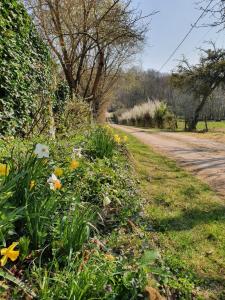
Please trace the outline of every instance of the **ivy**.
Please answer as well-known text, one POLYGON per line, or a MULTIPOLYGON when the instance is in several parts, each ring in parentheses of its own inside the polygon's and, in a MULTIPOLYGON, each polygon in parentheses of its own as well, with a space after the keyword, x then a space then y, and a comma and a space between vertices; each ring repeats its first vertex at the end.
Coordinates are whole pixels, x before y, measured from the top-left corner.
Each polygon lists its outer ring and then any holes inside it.
POLYGON ((14 134, 25 135, 29 130, 38 109, 40 111, 41 99, 47 99, 49 92, 49 87, 51 80, 51 62, 49 50, 37 32, 23 4, 16 0, 1 0, 0 5, 0 71, 0 134, 14 134))

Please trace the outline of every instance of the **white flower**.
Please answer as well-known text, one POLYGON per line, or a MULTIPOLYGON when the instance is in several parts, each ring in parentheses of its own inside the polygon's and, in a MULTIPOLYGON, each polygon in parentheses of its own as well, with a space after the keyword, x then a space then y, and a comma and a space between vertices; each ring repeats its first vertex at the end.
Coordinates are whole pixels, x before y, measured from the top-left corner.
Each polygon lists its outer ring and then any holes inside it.
POLYGON ((51 190, 54 190, 61 189, 61 182, 53 172, 52 174, 47 181, 47 182, 49 185, 51 190))
POLYGON ((82 153, 82 148, 73 148, 73 154, 79 158, 83 157, 82 156, 81 151, 82 153))
POLYGON ((39 158, 48 158, 49 156, 49 150, 48 146, 41 144, 37 144, 35 148, 34 152, 37 156, 39 158))
POLYGON ((109 205, 111 202, 110 198, 107 196, 106 195, 103 199, 103 205, 104 207, 109 205))

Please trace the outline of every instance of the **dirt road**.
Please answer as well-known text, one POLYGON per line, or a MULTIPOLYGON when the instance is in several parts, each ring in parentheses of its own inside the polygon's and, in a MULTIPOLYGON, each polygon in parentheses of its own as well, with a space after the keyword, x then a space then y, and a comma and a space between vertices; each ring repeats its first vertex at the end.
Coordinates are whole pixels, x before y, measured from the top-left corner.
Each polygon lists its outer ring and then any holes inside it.
POLYGON ((184 133, 160 132, 155 132, 139 128, 114 125, 117 128, 131 134, 139 139, 139 140, 171 158, 176 160, 181 166, 188 170, 193 172, 197 176, 205 181, 219 193, 225 196, 225 144, 206 139, 200 139, 197 137, 189 136, 184 133))

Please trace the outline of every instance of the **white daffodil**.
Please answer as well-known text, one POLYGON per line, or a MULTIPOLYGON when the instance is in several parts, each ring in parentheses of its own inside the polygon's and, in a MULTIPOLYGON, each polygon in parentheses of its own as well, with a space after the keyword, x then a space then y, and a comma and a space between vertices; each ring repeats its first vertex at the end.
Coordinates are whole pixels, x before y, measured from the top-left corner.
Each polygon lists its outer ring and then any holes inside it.
POLYGON ((82 148, 73 148, 73 155, 78 156, 76 157, 81 158, 82 157, 82 153, 80 152, 82 152, 82 148))
POLYGON ((37 144, 35 148, 34 152, 37 156, 39 158, 49 158, 49 150, 48 146, 41 144, 37 144))
POLYGON ((109 205, 111 202, 110 198, 107 196, 106 195, 103 199, 103 205, 104 207, 109 205))
POLYGON ((61 182, 53 172, 52 174, 47 181, 47 182, 49 185, 51 190, 54 190, 61 189, 62 185, 61 182))

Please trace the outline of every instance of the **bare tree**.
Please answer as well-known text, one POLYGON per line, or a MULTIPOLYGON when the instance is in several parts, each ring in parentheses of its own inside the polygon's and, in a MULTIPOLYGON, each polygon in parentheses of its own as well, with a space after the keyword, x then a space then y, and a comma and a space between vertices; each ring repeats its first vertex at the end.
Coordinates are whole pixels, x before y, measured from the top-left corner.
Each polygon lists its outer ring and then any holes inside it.
POLYGON ((201 10, 208 14, 211 17, 209 18, 213 21, 209 24, 205 24, 206 26, 210 26, 217 27, 221 29, 224 29, 225 27, 225 1, 223 0, 201 0, 197 2, 199 5, 201 10), (206 10, 205 6, 206 4, 208 8, 206 10))
POLYGON ((26 4, 44 38, 48 43, 54 55, 61 65, 70 89, 71 95, 80 95, 91 104, 93 113, 96 119, 98 119, 102 103, 106 101, 105 97, 116 80, 121 67, 127 59, 136 53, 144 39, 145 33, 148 26, 145 22, 145 17, 131 8, 131 0, 127 1, 117 0, 32 0, 26 0, 26 4))

